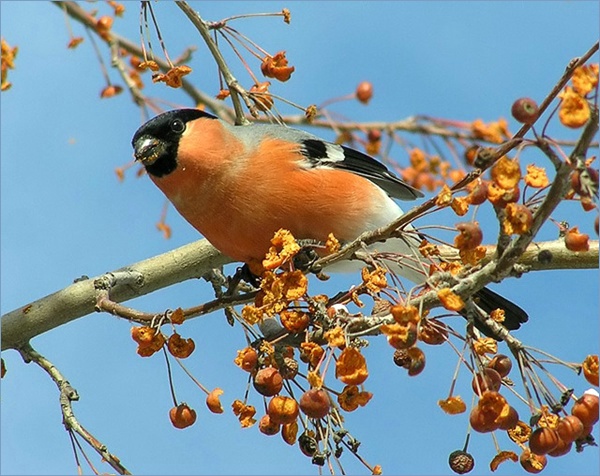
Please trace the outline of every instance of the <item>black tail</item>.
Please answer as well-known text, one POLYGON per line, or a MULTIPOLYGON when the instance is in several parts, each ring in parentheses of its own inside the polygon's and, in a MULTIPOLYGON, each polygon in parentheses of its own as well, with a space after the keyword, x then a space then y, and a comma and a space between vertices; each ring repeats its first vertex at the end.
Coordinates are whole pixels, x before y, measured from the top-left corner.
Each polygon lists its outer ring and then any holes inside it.
MULTIPOLYGON (((510 330, 514 330, 519 329, 522 324, 528 321, 528 314, 520 307, 498 294, 487 288, 483 288, 473 296, 476 302, 485 312, 489 313, 494 310, 499 308, 505 310, 505 319, 502 324, 505 327, 510 330)), ((493 337, 491 330, 481 323, 476 321, 473 325, 486 335, 493 337)))

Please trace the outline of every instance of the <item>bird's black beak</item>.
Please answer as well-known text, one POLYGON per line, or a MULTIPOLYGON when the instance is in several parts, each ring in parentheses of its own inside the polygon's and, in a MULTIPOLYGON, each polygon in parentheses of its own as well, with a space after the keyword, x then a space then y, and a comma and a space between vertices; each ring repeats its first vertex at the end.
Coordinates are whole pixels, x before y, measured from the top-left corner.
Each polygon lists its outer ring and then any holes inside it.
POLYGON ((146 166, 152 165, 154 163, 167 152, 167 146, 165 142, 152 136, 147 135, 143 135, 136 140, 134 144, 134 156, 136 161, 140 161, 146 166))

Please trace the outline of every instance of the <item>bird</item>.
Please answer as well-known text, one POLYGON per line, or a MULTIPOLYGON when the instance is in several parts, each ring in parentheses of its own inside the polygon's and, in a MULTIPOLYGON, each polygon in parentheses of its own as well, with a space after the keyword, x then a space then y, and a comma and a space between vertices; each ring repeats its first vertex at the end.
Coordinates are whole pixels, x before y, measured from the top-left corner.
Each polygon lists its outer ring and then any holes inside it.
MULTIPOLYGON (((305 131, 277 124, 232 125, 200 109, 182 108, 161 113, 139 127, 132 139, 135 160, 141 162, 151 180, 164 194, 185 220, 221 252, 234 260, 248 264, 260 262, 268 251, 274 234, 280 229, 287 229, 298 239, 324 243, 331 232, 342 243, 353 241, 363 233, 389 224, 404 213, 395 200, 414 200, 423 196, 421 192, 394 175, 385 165, 368 155, 352 148, 327 141, 305 131)), ((418 248, 422 238, 409 226, 405 237, 387 240, 377 251, 392 251, 407 258, 397 260, 395 268, 401 275, 418 284, 426 282, 429 263, 423 263, 418 248)), ((522 308, 486 287, 473 296, 486 313, 501 307, 505 312, 504 326, 513 331, 529 319, 522 308)), ((477 323, 477 327, 489 336, 489 329, 477 323)))

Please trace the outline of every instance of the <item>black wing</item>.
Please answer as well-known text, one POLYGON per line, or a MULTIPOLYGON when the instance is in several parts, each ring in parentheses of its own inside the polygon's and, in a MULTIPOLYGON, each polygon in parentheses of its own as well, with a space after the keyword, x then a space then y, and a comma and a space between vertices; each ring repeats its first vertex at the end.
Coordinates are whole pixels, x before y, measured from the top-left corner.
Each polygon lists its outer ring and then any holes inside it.
POLYGON ((303 153, 313 166, 327 166, 342 169, 364 177, 371 181, 383 189, 392 197, 403 200, 413 200, 423 196, 423 194, 397 177, 383 164, 370 156, 351 148, 330 143, 317 139, 307 139, 302 141, 303 153))

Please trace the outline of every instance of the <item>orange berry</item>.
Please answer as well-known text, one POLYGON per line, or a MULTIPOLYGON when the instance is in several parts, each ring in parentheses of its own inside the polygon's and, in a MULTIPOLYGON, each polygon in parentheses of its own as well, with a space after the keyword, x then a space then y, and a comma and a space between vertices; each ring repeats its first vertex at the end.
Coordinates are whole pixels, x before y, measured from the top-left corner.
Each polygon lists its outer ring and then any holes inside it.
POLYGON ((484 412, 478 406, 474 406, 469 416, 469 421, 471 426, 473 430, 481 433, 485 433, 494 431, 499 428, 499 423, 495 421, 495 416, 484 412))
POLYGON ((557 457, 562 456, 570 452, 570 451, 572 447, 572 442, 566 442, 560 438, 559 437, 559 442, 555 449, 549 452, 548 455, 553 457, 557 457))
POLYGON ((278 370, 273 367, 267 367, 258 371, 254 379, 253 384, 256 390, 261 394, 265 396, 272 396, 277 394, 281 391, 283 384, 283 379, 278 370))
POLYGON ((295 70, 294 66, 288 66, 288 62, 285 51, 279 51, 273 56, 267 55, 263 60, 261 66, 261 71, 264 76, 276 79, 283 82, 288 81, 295 70))
POLYGON ((316 419, 325 417, 330 412, 331 403, 328 395, 325 390, 312 388, 307 391, 301 396, 299 404, 300 408, 304 414, 311 418, 316 418, 316 419))
POLYGON ((583 251, 589 251, 589 236, 586 234, 580 233, 577 226, 576 226, 568 230, 564 238, 566 248, 572 251, 578 252, 583 251))
POLYGON ((404 326, 396 324, 402 331, 402 332, 388 334, 386 337, 389 344, 396 349, 402 350, 403 349, 407 349, 411 347, 416 343, 417 339, 417 327, 414 323, 410 323, 404 326))
POLYGON ((258 426, 260 432, 268 436, 272 436, 277 434, 280 429, 280 424, 273 422, 268 414, 265 414, 260 420, 258 426))
POLYGON ((259 110, 264 111, 270 110, 273 105, 273 99, 271 95, 268 90, 271 83, 269 82, 263 82, 254 85, 250 88, 249 92, 251 95, 251 97, 254 102, 259 110))
POLYGON ((102 98, 109 98, 114 96, 122 92, 122 87, 117 85, 108 85, 101 91, 100 96, 102 98))
POLYGON ((216 388, 210 392, 207 396, 205 401, 210 411, 216 414, 220 414, 224 412, 221 402, 219 397, 224 393, 222 389, 216 388))
POLYGON ((416 324, 420 321, 420 315, 418 309, 413 306, 409 306, 395 305, 391 307, 390 312, 395 321, 399 324, 404 325, 411 323, 416 324))
POLYGON ((495 370, 502 377, 506 377, 510 372, 512 368, 512 363, 511 359, 507 356, 502 354, 497 354, 487 365, 487 367, 495 370))
POLYGON ((446 325, 438 320, 431 320, 425 319, 421 321, 418 332, 418 338, 425 343, 432 345, 439 345, 446 342, 448 335, 448 330, 446 325))
POLYGON ((540 472, 544 469, 547 464, 547 460, 546 456, 534 454, 530 450, 526 448, 521 455, 519 459, 521 465, 527 472, 535 474, 540 472))
POLYGON ((479 145, 472 145, 466 149, 465 148, 464 157, 467 163, 472 166, 474 163, 478 153, 478 151, 480 147, 479 145))
POLYGON ((285 424, 290 423, 296 419, 299 413, 299 407, 297 402, 292 398, 284 396, 275 396, 270 400, 268 407, 268 413, 272 421, 276 423, 285 424))
POLYGON ((514 118, 519 122, 525 124, 533 124, 537 119, 539 115, 539 109, 537 103, 533 100, 526 97, 517 99, 512 105, 511 112, 514 118))
POLYGON ((483 203, 487 200, 488 192, 488 181, 482 181, 474 188, 473 188, 467 197, 468 202, 472 205, 479 205, 483 203))
POLYGON ((248 348, 244 350, 243 355, 241 359, 241 368, 248 372, 252 372, 255 370, 258 363, 258 354, 256 350, 252 348, 248 348))
POLYGON ((461 233, 454 238, 454 246, 459 249, 474 249, 482 243, 483 235, 478 223, 479 222, 464 222, 456 224, 455 228, 461 233))
POLYGON ((513 203, 518 201, 520 197, 520 190, 518 186, 513 187, 515 188, 504 189, 499 186, 494 182, 493 182, 488 185, 488 200, 494 205, 500 208, 504 208, 509 203, 513 203))
POLYGON ((496 392, 500 389, 501 385, 501 377, 499 373, 495 370, 491 368, 484 368, 484 374, 478 374, 472 378, 472 388, 475 393, 480 396, 487 390, 496 392))
POLYGON ((538 455, 544 455, 555 449, 558 445, 560 439, 556 430, 546 427, 540 427, 533 431, 529 440, 529 447, 532 452, 538 455))
POLYGON ((504 430, 508 430, 515 427, 519 420, 519 416, 517 411, 514 407, 510 406, 508 415, 505 417, 500 419, 500 424, 499 429, 504 430))
POLYGON ((195 410, 191 409, 187 404, 182 403, 177 406, 172 408, 169 412, 169 416, 172 423, 175 428, 182 429, 190 426, 194 424, 196 420, 196 414, 195 410))
POLYGON ((281 434, 282 438, 287 444, 291 446, 296 442, 297 438, 298 428, 298 424, 296 420, 292 422, 281 426, 281 434))
POLYGON ((373 86, 371 82, 367 81, 361 81, 357 87, 355 93, 356 97, 361 103, 366 104, 369 102, 373 95, 373 86))
POLYGON ((584 376, 588 382, 595 386, 599 386, 599 358, 597 354, 595 355, 588 355, 584 361, 582 365, 584 376))
POLYGON ((369 129, 368 133, 367 134, 367 138, 369 142, 376 142, 381 140, 381 135, 382 137, 381 131, 378 129, 369 129))
POLYGON ((156 333, 155 329, 147 326, 136 326, 131 328, 131 335, 133 340, 141 346, 150 345, 156 333))
POLYGON ((195 349, 195 343, 191 338, 187 339, 182 338, 179 334, 175 332, 169 338, 167 342, 167 347, 170 353, 174 356, 178 358, 183 359, 189 357, 195 349))
POLYGON ((599 400, 598 396, 590 393, 586 393, 581 397, 579 398, 573 406, 571 413, 578 418, 586 426, 594 425, 598 421, 599 415, 599 400))
POLYGON ((558 424, 556 430, 561 440, 567 443, 574 441, 583 436, 584 426, 581 420, 577 417, 573 415, 569 415, 561 419, 558 424))

